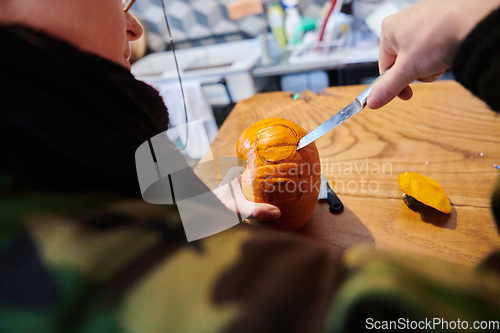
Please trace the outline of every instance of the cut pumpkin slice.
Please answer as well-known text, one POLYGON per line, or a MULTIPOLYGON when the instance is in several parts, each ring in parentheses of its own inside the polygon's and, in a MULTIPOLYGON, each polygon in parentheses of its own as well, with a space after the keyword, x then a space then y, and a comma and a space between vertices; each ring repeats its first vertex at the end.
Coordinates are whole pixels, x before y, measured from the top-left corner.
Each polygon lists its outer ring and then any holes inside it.
MULTIPOLYGON (((411 197, 425 205, 429 206, 444 213, 451 213, 451 207, 450 202, 445 192, 439 183, 429 177, 412 172, 406 172, 398 176, 398 182, 402 190, 407 196, 411 197)), ((408 202, 412 200, 404 200, 408 202)))

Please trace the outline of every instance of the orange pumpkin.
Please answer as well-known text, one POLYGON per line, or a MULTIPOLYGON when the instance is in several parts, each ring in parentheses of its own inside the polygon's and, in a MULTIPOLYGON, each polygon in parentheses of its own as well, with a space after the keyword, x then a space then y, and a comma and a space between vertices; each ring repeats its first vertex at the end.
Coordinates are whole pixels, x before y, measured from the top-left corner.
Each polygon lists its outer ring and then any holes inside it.
POLYGON ((314 142, 298 151, 297 146, 300 139, 308 133, 294 122, 281 118, 271 118, 257 122, 244 131, 238 141, 236 150, 238 157, 247 161, 247 165, 242 175, 242 190, 248 200, 261 203, 267 203, 277 206, 281 211, 281 217, 277 220, 266 222, 250 221, 257 224, 264 224, 287 230, 295 230, 303 226, 310 218, 316 206, 321 180, 321 169, 318 151, 314 142))

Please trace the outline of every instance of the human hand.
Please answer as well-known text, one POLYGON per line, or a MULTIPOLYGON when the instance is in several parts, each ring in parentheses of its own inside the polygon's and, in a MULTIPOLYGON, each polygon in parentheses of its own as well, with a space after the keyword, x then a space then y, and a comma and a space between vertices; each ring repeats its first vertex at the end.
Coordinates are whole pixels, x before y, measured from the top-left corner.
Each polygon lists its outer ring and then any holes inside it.
POLYGON ((500 6, 500 0, 483 0, 479 1, 465 0, 422 0, 385 19, 382 24, 382 31, 380 43, 379 68, 381 74, 391 67, 391 70, 375 84, 368 98, 367 103, 370 108, 375 109, 382 107, 397 96, 404 100, 410 99, 413 94, 409 84, 415 80, 431 82, 436 80, 451 66, 459 46, 462 41, 479 22, 491 12, 500 6))
POLYGON ((239 213, 242 219, 250 218, 261 221, 267 221, 274 220, 280 217, 281 213, 278 207, 264 203, 255 203, 246 199, 242 191, 241 184, 241 174, 244 168, 240 167, 234 167, 229 169, 226 175, 217 188, 213 192, 222 203, 230 210, 234 212, 239 213), (223 186, 230 183, 231 187, 227 186, 223 186), (230 192, 232 187, 234 195, 230 192))

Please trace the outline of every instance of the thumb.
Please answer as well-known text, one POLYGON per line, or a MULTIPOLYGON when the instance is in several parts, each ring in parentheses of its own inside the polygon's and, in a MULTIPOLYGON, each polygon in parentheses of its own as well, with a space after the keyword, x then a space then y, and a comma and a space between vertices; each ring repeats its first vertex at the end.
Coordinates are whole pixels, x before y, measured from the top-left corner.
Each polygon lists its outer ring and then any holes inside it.
POLYGON ((273 205, 265 203, 255 203, 248 201, 238 201, 241 217, 242 219, 247 218, 254 219, 260 221, 269 221, 274 220, 280 217, 281 215, 279 208, 273 205))
POLYGON ((401 61, 399 63, 397 60, 393 67, 386 71, 383 76, 375 84, 367 100, 367 105, 372 109, 377 109, 387 104, 403 92, 402 97, 409 97, 404 99, 409 99, 411 96, 411 89, 408 85, 414 81, 414 77, 407 69, 408 67, 403 65, 401 61))
POLYGON ((279 208, 273 205, 265 203, 257 203, 247 200, 242 190, 241 185, 237 179, 236 179, 231 182, 234 198, 236 202, 240 215, 242 219, 251 218, 261 221, 265 221, 274 220, 280 217, 281 215, 279 208))

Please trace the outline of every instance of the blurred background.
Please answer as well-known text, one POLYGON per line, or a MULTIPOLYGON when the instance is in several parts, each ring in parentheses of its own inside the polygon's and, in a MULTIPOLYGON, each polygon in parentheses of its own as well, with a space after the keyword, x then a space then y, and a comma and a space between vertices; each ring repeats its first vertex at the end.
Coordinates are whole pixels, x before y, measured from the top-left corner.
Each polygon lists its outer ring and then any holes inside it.
MULTIPOLYGON (((266 18, 264 13, 246 16, 235 20, 230 20, 227 7, 236 1, 230 0, 164 0, 176 47, 180 49, 195 46, 238 40, 257 36, 261 30, 266 27, 266 18)), ((137 0, 131 11, 139 18, 148 32, 148 52, 157 52, 169 49, 168 35, 162 12, 162 5, 160 0, 137 0)), ((297 7, 304 17, 319 17, 322 6, 330 0, 300 0, 297 7)), ((268 3, 280 3, 278 0, 268 3)))
MULTIPOLYGON (((363 84, 371 82, 378 74, 378 49, 381 23, 384 18, 419 0, 164 0, 185 92, 186 102, 190 121, 202 119, 210 143, 236 103, 257 93, 273 91, 289 91, 295 93, 310 90, 316 93, 329 86, 363 84)), ((161 0, 137 0, 131 11, 145 27, 145 36, 133 44, 133 60, 132 73, 138 78, 156 87, 162 95, 169 109, 172 127, 185 123, 183 103, 169 36, 163 13, 161 0)))

